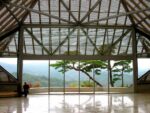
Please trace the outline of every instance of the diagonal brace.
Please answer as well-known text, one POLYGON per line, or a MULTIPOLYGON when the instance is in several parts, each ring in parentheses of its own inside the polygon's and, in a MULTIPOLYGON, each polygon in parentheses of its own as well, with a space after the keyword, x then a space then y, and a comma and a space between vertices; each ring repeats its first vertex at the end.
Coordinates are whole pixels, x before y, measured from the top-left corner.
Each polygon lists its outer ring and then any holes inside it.
POLYGON ((52 55, 54 55, 61 46, 65 43, 68 38, 69 40, 70 35, 72 35, 72 32, 73 34, 76 28, 72 28, 74 29, 70 32, 69 33, 66 37, 59 45, 53 52, 52 55))
POLYGON ((94 46, 98 53, 99 53, 99 50, 96 45, 91 39, 88 35, 86 31, 82 28, 81 29, 83 32, 86 37, 87 35, 87 37, 93 46, 94 46))
POLYGON ((45 48, 44 44, 41 43, 33 34, 33 33, 26 28, 27 29, 25 29, 30 36, 39 44, 48 55, 52 55, 51 54, 47 48, 45 48))

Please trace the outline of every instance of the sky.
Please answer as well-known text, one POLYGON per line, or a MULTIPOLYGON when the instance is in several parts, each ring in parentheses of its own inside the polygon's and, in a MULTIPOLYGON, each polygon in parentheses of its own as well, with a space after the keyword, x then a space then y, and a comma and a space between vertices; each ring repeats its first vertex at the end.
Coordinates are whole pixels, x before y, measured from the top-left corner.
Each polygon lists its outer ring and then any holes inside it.
MULTIPOLYGON (((145 68, 150 70, 150 57, 149 59, 143 58, 145 59, 140 58, 142 59, 138 59, 138 63, 140 70, 144 70, 145 68)), ((12 64, 17 64, 17 59, 15 58, 0 58, 0 65, 1 63, 12 64)), ((27 64, 32 64, 30 63, 34 64, 32 63, 38 64, 42 64, 40 63, 47 64, 48 64, 48 60, 26 60, 22 63, 27 64)), ((54 60, 49 61, 52 63, 53 63, 57 62, 54 60)))

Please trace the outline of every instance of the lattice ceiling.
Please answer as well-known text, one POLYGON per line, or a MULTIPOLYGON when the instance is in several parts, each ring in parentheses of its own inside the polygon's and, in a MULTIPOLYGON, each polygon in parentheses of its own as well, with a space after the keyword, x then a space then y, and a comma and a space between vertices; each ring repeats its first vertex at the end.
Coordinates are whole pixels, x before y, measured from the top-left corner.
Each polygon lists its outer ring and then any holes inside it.
POLYGON ((12 34, 18 30, 21 25, 25 26, 24 35, 25 39, 24 46, 24 53, 27 54, 53 55, 58 54, 69 54, 73 51, 76 51, 76 54, 91 55, 101 54, 99 50, 102 46, 108 45, 112 45, 116 44, 114 55, 125 54, 131 54, 132 50, 131 48, 132 44, 130 26, 134 26, 135 28, 139 30, 143 33, 149 36, 150 28, 150 2, 143 0, 12 0, 8 1, 0 0, 1 5, 0 6, 0 40, 2 45, 0 49, 6 49, 6 44, 15 45, 13 49, 8 47, 13 50, 6 50, 13 53, 18 51, 17 50, 18 43, 16 42, 17 38, 13 43, 8 39, 12 39, 13 35, 12 34), (10 38, 9 35, 12 35, 10 38))

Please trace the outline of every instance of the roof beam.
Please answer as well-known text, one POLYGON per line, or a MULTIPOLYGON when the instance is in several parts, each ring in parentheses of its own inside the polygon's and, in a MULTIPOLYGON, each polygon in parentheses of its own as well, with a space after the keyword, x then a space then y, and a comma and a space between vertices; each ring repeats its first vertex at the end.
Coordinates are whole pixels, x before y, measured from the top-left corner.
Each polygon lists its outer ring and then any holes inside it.
POLYGON ((67 20, 53 15, 40 11, 30 8, 25 7, 21 5, 18 5, 11 3, 9 5, 23 9, 28 11, 40 14, 46 16, 59 20, 69 23, 70 23, 74 24, 75 23, 67 20))
MULTIPOLYGON (((34 24, 34 22, 31 26, 31 24, 23 24, 23 27, 38 28, 40 27, 45 28, 67 28, 78 27, 76 25, 70 24, 34 24)), ((91 25, 86 24, 82 25, 82 24, 79 26, 86 28, 93 28, 106 29, 104 28, 109 29, 131 29, 131 26, 129 25, 123 26, 125 25, 114 25, 116 26, 112 25, 104 25, 106 24, 102 25, 103 24, 99 25, 93 25, 95 24, 91 25)))
POLYGON ((96 45, 91 39, 88 35, 88 34, 81 26, 81 29, 83 32, 86 37, 87 35, 87 37, 91 43, 94 47, 98 54, 99 52, 99 51, 96 45))
POLYGON ((34 36, 32 32, 30 32, 27 28, 25 29, 30 36, 40 45, 45 52, 49 55, 51 54, 47 48, 44 48, 46 47, 42 44, 44 43, 42 43, 34 36))
POLYGON ((1 41, 5 38, 11 35, 19 30, 20 28, 21 27, 17 26, 13 28, 8 30, 9 31, 4 32, 0 34, 0 41, 1 41))
POLYGON ((84 15, 80 22, 81 23, 87 18, 96 7, 100 4, 102 0, 97 0, 97 2, 92 6, 94 7, 91 7, 89 11, 85 14, 85 17, 84 15))
POLYGON ((65 39, 63 40, 53 52, 52 55, 54 55, 58 50, 66 41, 68 38, 69 40, 70 35, 72 35, 72 32, 73 34, 76 28, 73 28, 73 30, 69 32, 65 39))
POLYGON ((84 24, 89 24, 94 23, 98 21, 101 21, 115 18, 123 16, 127 16, 128 15, 140 13, 145 11, 149 11, 150 10, 150 6, 149 8, 143 9, 142 10, 130 11, 125 13, 117 14, 119 15, 114 15, 107 17, 102 18, 98 20, 94 20, 87 22, 82 23, 84 24))
POLYGON ((104 60, 109 60, 107 59, 116 60, 123 60, 127 59, 129 60, 133 59, 133 55, 132 54, 128 55, 112 55, 108 56, 107 54, 107 56, 103 55, 105 56, 95 55, 55 55, 51 56, 47 55, 32 55, 26 54, 28 55, 23 55, 23 59, 26 60, 43 60, 41 59, 46 60, 46 59, 49 60, 67 60, 65 59, 72 60, 80 60, 78 59, 83 60, 101 60, 99 59, 104 60))
MULTIPOLYGON (((126 12, 129 12, 129 10, 125 2, 125 0, 120 0, 126 12)), ((128 15, 129 18, 133 25, 135 25, 135 22, 131 16, 132 15, 128 15)))
POLYGON ((139 28, 135 28, 136 33, 138 33, 144 36, 149 40, 150 40, 150 33, 146 31, 142 30, 139 28))
POLYGON ((70 10, 63 0, 60 0, 60 1, 67 10, 68 12, 72 17, 75 21, 75 22, 79 22, 78 21, 71 11, 70 10))
MULTIPOLYGON (((134 15, 131 15, 133 19, 136 19, 137 20, 136 26, 138 22, 143 19, 142 15, 140 13, 136 13, 137 16, 134 15), (137 16, 139 16, 137 17, 137 16)), ((126 2, 127 5, 128 5, 128 7, 130 7, 130 10, 135 11, 135 8, 133 8, 133 6, 129 2, 126 2)), ((138 10, 142 10, 142 8, 139 7, 139 6, 137 6, 138 4, 136 4, 135 2, 132 2, 138 8, 138 10)), ((144 22, 147 26, 150 27, 150 24, 147 21, 144 21, 144 22)), ((148 15, 144 11, 142 12, 143 13, 143 16, 145 14, 147 17, 148 15)), ((144 26, 144 28, 146 27, 145 25, 141 24, 142 26, 144 26)))
POLYGON ((18 23, 19 25, 19 21, 13 13, 8 7, 6 4, 4 4, 5 3, 1 0, 0 0, 4 5, 6 8, 13 17, 18 23))
MULTIPOLYGON (((24 17, 23 17, 21 21, 24 22, 26 18, 30 12, 31 11, 26 11, 26 13, 24 17)), ((34 7, 38 0, 33 0, 33 1, 30 6, 31 9, 34 7)))

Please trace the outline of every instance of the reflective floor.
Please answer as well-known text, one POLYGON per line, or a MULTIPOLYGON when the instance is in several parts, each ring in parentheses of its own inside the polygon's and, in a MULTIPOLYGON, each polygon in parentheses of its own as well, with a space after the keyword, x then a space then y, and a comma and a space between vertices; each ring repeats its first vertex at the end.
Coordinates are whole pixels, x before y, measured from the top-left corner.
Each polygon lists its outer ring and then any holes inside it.
POLYGON ((0 113, 150 113, 150 94, 99 94, 93 95, 95 94, 85 95, 81 95, 75 94, 77 95, 30 95, 26 98, 22 97, 18 98, 19 97, 13 98, 0 98, 0 113))

